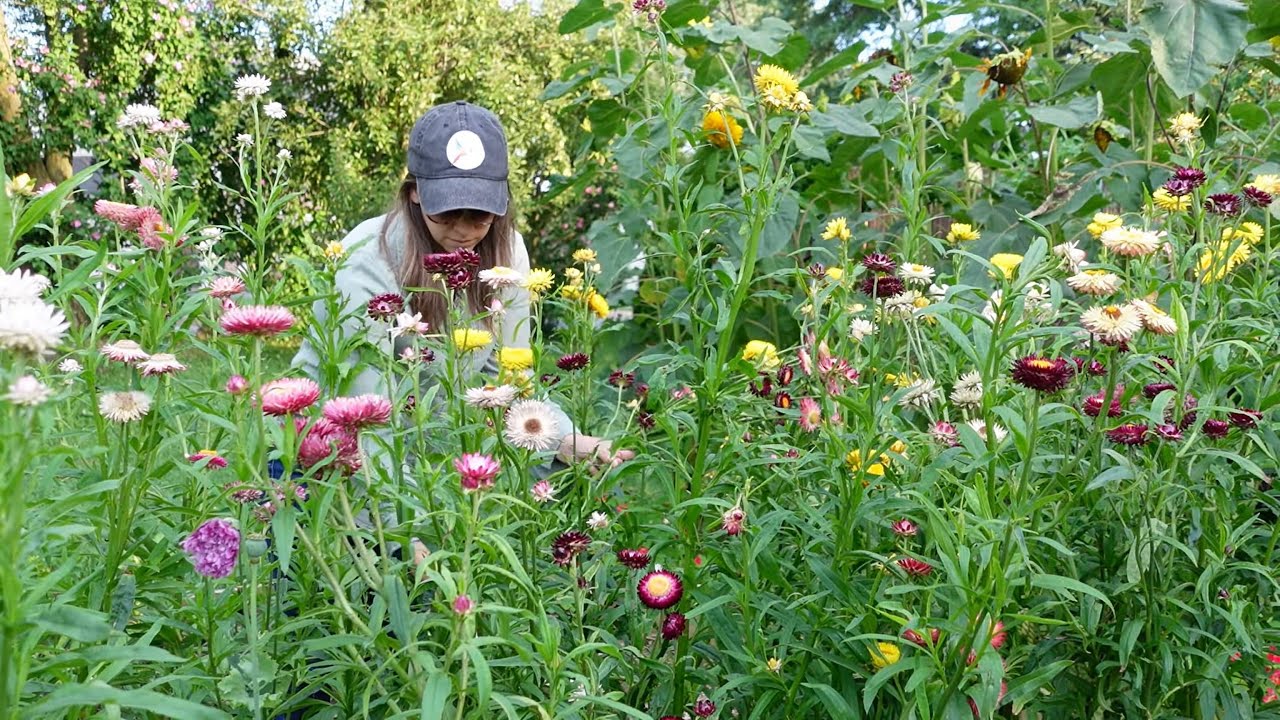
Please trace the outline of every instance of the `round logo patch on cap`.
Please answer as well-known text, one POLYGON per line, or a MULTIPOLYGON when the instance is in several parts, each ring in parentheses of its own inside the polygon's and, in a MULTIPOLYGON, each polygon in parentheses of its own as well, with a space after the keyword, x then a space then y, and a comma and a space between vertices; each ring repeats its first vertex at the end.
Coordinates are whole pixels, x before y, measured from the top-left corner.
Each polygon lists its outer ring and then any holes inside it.
POLYGON ((480 166, 485 158, 485 150, 482 142, 477 134, 469 130, 460 130, 451 136, 446 145, 446 156, 450 164, 461 170, 471 170, 480 166))

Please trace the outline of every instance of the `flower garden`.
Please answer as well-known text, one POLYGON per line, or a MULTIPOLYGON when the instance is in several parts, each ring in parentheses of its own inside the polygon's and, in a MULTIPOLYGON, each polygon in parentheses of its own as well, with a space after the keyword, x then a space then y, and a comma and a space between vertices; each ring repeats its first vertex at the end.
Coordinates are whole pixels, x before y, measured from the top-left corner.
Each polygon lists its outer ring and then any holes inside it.
MULTIPOLYGON (((545 8, 581 55, 532 92, 566 119, 577 149, 567 167, 522 178, 532 271, 486 266, 469 250, 423 256, 432 286, 356 299, 338 291, 338 275, 359 248, 342 242, 350 228, 309 213, 316 188, 290 144, 300 130, 324 133, 292 83, 258 71, 236 73, 215 113, 174 114, 144 85, 106 120, 128 159, 39 180, 6 162, 0 228, 0 718, 350 718, 1258 718, 1280 716, 1278 417, 1280 410, 1280 26, 1274 1, 1162 0, 1128 8, 1062 3, 1004 14, 972 4, 853 4, 872 15, 829 57, 810 57, 810 40, 765 3, 584 0, 545 8), (635 455, 614 467, 554 460, 563 419, 635 455), (496 328, 515 302, 531 307, 528 347, 504 346, 496 328), (449 310, 441 328, 410 307, 413 292, 436 293, 449 310), (374 394, 348 391, 366 367, 395 380, 374 394), (230 140, 209 155, 201 130, 214 114, 230 140), (495 298, 478 317, 467 311, 466 293, 483 288, 495 298), (313 372, 290 363, 303 341, 319 352, 313 372)), ((53 103, 18 48, 15 92, 53 103)), ((200 8, 167 2, 162 9, 199 22, 200 8)), ((21 136, 5 134, 5 155, 23 152, 21 136)))

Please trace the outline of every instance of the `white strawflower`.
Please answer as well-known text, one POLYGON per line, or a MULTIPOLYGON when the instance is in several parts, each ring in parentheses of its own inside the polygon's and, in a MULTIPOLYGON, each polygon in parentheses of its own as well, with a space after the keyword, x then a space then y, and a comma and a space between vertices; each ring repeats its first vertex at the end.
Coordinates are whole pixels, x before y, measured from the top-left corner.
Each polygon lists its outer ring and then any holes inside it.
POLYGON ((280 120, 286 118, 286 112, 281 103, 272 101, 263 106, 263 114, 272 119, 280 120))
POLYGON ((137 126, 148 127, 161 121, 161 113, 159 109, 149 104, 129 104, 124 112, 117 121, 117 128, 126 129, 137 126))
POLYGON ((5 399, 17 405, 36 406, 44 403, 51 395, 51 390, 32 375, 25 375, 14 381, 9 387, 5 399))
POLYGON ((148 394, 138 391, 122 391, 103 394, 99 400, 99 412, 105 418, 116 423, 129 423, 140 419, 148 413, 151 407, 151 398, 148 394))
MULTIPOLYGON (((967 421, 967 425, 975 431, 984 442, 988 440, 988 427, 982 419, 975 418, 967 421)), ((998 424, 993 424, 990 428, 997 444, 999 444, 1007 435, 1007 430, 998 424)))
POLYGON ((1072 289, 1079 293, 1096 296, 1103 296, 1110 295, 1118 291, 1122 283, 1121 278, 1115 273, 1101 269, 1087 269, 1068 278, 1067 283, 1072 289))
POLYGON ((525 278, 524 274, 511 268, 502 266, 495 267, 479 271, 479 279, 494 289, 499 289, 518 286, 524 282, 525 278))
POLYGON ((882 310, 885 315, 892 318, 905 319, 911 318, 917 309, 917 302, 922 296, 920 292, 915 290, 907 290, 895 296, 887 298, 882 301, 882 310))
POLYGON ((82 366, 76 359, 68 357, 62 360, 56 368, 61 372, 67 374, 76 374, 82 371, 82 366))
POLYGON ((223 232, 221 228, 211 226, 203 228, 200 232, 200 235, 205 238, 215 240, 222 238, 223 232))
POLYGON ((277 158, 283 161, 289 161, 292 157, 291 151, 286 148, 281 148, 277 154, 277 158))
POLYGON ((596 511, 591 514, 586 522, 589 528, 596 531, 602 530, 608 526, 609 520, 607 516, 602 512, 596 511))
POLYGON ((983 387, 980 374, 975 370, 971 370, 960 377, 953 388, 950 398, 953 404, 961 408, 977 408, 981 406, 983 395, 983 387))
POLYGON ((0 269, 0 305, 6 302, 38 300, 45 290, 50 287, 50 281, 44 275, 34 274, 22 269, 16 269, 11 273, 7 273, 0 269))
POLYGON ((246 147, 252 147, 254 143, 254 139, 252 135, 247 133, 237 134, 236 139, 237 143, 246 147))
POLYGON ((912 263, 905 263, 899 267, 899 275, 905 282, 920 285, 927 285, 932 282, 936 274, 936 270, 930 266, 912 263))
POLYGON ((1109 251, 1124 257, 1140 257, 1150 255, 1158 249, 1163 232, 1149 231, 1131 227, 1120 227, 1106 230, 1101 234, 1100 241, 1109 251))
POLYGON ((63 313, 58 309, 39 300, 31 300, 0 303, 0 349, 25 351, 35 356, 42 356, 59 344, 69 326, 63 313))
POLYGON ((1077 247, 1075 242, 1064 242, 1053 247, 1053 253, 1058 256, 1064 259, 1071 273, 1078 273, 1082 267, 1086 265, 1086 253, 1077 247))
POLYGON ((871 321, 861 318, 855 318, 850 322, 849 333, 850 337, 857 341, 861 341, 877 332, 877 326, 871 321))
POLYGON ((509 406, 515 399, 518 393, 517 387, 505 384, 496 386, 490 385, 468 389, 465 394, 465 401, 471 406, 481 408, 501 408, 509 406))
POLYGON ((1142 318, 1137 310, 1130 305, 1107 305, 1090 308, 1081 315, 1080 324, 1104 343, 1110 345, 1119 345, 1128 341, 1143 328, 1142 318))
POLYGON ((1160 308, 1147 300, 1139 299, 1131 302, 1132 307, 1138 312, 1144 328, 1150 332, 1161 335, 1170 335, 1177 332, 1177 322, 1160 308))
POLYGON ((931 300, 939 302, 945 300, 946 295, 950 287, 950 284, 940 283, 930 283, 928 290, 928 294, 931 300))
POLYGON ((899 405, 903 407, 911 407, 923 409, 928 407, 937 401, 940 396, 940 392, 937 388, 934 379, 917 379, 909 385, 906 392, 899 400, 899 405))
POLYGON ((267 93, 271 86, 271 80, 259 74, 252 74, 238 78, 235 82, 235 92, 238 99, 242 101, 248 98, 261 96, 267 93))
POLYGON ((513 445, 530 451, 544 451, 552 449, 557 445, 560 437, 560 430, 552 405, 538 400, 522 400, 511 406, 506 415, 505 430, 505 437, 513 445))

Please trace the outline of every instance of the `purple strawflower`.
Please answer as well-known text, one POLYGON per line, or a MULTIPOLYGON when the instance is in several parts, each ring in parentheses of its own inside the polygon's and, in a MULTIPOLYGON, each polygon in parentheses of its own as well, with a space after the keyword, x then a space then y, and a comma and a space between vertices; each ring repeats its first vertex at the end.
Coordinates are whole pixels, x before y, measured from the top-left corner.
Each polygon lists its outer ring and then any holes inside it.
POLYGON ((1178 426, 1170 423, 1163 423, 1155 426, 1156 435, 1162 440, 1170 442, 1175 442, 1182 439, 1182 433, 1178 426))
POLYGON ((883 274, 892 274, 896 268, 896 263, 887 255, 878 252, 874 252, 869 254, 862 259, 861 264, 867 269, 873 272, 883 274))
POLYGON ((566 371, 575 371, 586 367, 589 363, 589 357, 586 353, 572 353, 562 356, 557 360, 556 364, 559 369, 566 371))
POLYGON ((1261 208, 1265 208, 1269 206, 1273 199, 1272 195, 1260 189, 1250 186, 1246 186, 1243 190, 1243 194, 1246 201, 1253 206, 1261 208))
POLYGON ((912 74, 905 71, 894 74, 891 78, 889 86, 891 92, 895 94, 899 94, 911 86, 914 81, 912 74))
POLYGON ((880 275, 864 277, 860 288, 863 293, 874 298, 881 299, 895 297, 905 291, 905 285, 900 278, 890 275, 880 275))
POLYGON ((1187 167, 1177 167, 1174 173, 1173 179, 1189 183, 1193 189, 1199 187, 1205 183, 1206 179, 1206 174, 1201 170, 1197 168, 1187 167))
POLYGON ((205 521, 181 543, 182 549, 189 555, 197 573, 209 578, 224 578, 231 574, 236 565, 240 547, 240 534, 232 521, 222 518, 216 518, 205 521))
POLYGON ((1227 421, 1215 419, 1210 419, 1205 421, 1202 427, 1204 434, 1213 439, 1221 439, 1227 436, 1230 427, 1227 421))
POLYGON ((1180 197, 1188 195, 1192 193, 1196 186, 1189 181, 1176 178, 1171 178, 1162 186, 1168 194, 1175 197, 1180 197))
POLYGON ((1242 210, 1242 205, 1240 196, 1232 193, 1220 193, 1211 195, 1205 200, 1204 205, 1205 210, 1211 213, 1228 217, 1233 217, 1239 215, 1242 210))
POLYGON ((678 612, 673 612, 666 615, 661 625, 661 633, 663 638, 667 640, 673 640, 681 636, 684 632, 686 628, 686 619, 684 615, 678 612))

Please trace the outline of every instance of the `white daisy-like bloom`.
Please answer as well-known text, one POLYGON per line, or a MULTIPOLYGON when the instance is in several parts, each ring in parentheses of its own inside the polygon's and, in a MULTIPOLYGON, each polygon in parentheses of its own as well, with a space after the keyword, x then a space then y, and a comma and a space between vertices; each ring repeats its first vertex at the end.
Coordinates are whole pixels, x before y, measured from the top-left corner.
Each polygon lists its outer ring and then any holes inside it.
POLYGON ((221 238, 223 234, 223 232, 221 228, 211 226, 203 228, 200 232, 200 235, 204 238, 211 239, 215 241, 221 238))
POLYGON ((1103 232, 1100 238, 1101 243, 1112 253, 1129 258, 1146 256, 1156 252, 1160 245, 1163 232, 1149 231, 1127 226, 1116 228, 1111 228, 1103 232))
POLYGON ((553 407, 548 403, 538 400, 521 400, 512 405, 506 413, 505 436, 508 441, 517 447, 533 451, 544 451, 552 449, 558 445, 560 438, 560 429, 553 407))
POLYGON ((24 351, 35 356, 43 356, 59 344, 69 326, 63 312, 39 299, 0 303, 0 349, 24 351))
POLYGON ((1176 333, 1178 328, 1176 321, 1160 308, 1145 299, 1136 299, 1131 304, 1140 316, 1143 326, 1147 331, 1161 335, 1170 335, 1176 333))
POLYGON ((509 406, 515 399, 518 393, 517 387, 507 384, 502 385, 489 385, 468 389, 463 396, 468 405, 479 408, 504 408, 509 406))
POLYGON ((935 380, 923 378, 916 380, 909 385, 906 392, 899 400, 899 405, 903 407, 911 407, 923 409, 932 405, 940 398, 941 394, 936 385, 935 380))
POLYGON ((252 147, 254 143, 253 135, 246 133, 236 135, 235 139, 237 143, 246 147, 252 147))
POLYGON ((149 104, 129 104, 122 115, 117 119, 117 128, 126 129, 138 126, 146 128, 161 121, 161 113, 159 109, 149 104))
POLYGON ((975 370, 971 370, 960 377, 954 385, 950 398, 951 402, 959 408, 975 409, 981 406, 983 395, 983 387, 980 374, 975 370))
POLYGON ((1100 269, 1086 269, 1068 278, 1067 285, 1079 293, 1096 296, 1105 296, 1113 294, 1118 291, 1122 283, 1121 277, 1111 271, 1100 269))
POLYGON ((1064 260, 1070 272, 1074 274, 1079 273, 1081 268, 1086 265, 1086 252, 1078 248, 1075 242, 1064 242, 1053 247, 1053 253, 1064 260))
POLYGON ((883 300, 881 310, 887 317, 901 319, 908 319, 914 316, 917 309, 917 302, 922 296, 920 292, 915 290, 908 290, 883 300))
POLYGON ((855 318, 850 322, 849 331, 850 337, 857 341, 861 341, 877 332, 877 326, 871 321, 861 318, 855 318))
POLYGON ((35 406, 45 403, 53 392, 49 388, 32 375, 23 375, 9 385, 8 392, 4 397, 7 401, 18 405, 35 406))
MULTIPOLYGON (((973 429, 984 442, 988 440, 988 427, 982 419, 976 418, 969 420, 966 424, 973 429)), ((998 424, 993 424, 990 428, 997 444, 1003 441, 1007 435, 1007 430, 998 424)))
POLYGON ((10 273, 0 270, 0 305, 10 302, 36 301, 50 286, 50 282, 47 277, 39 274, 34 274, 22 269, 17 269, 10 273))
POLYGON ((168 353, 157 353, 136 364, 144 377, 174 373, 183 371, 188 368, 176 359, 175 355, 168 353))
POLYGON ((403 335, 423 335, 429 332, 429 328, 428 323, 422 321, 421 317, 421 313, 410 313, 406 311, 398 314, 394 325, 390 327, 389 331, 392 338, 397 338, 403 335))
POLYGON ((57 367, 60 372, 68 374, 78 374, 83 370, 82 366, 76 359, 68 357, 62 360, 57 367))
POLYGON ((495 290, 519 286, 524 282, 525 278, 524 274, 511 268, 502 266, 495 267, 479 271, 479 279, 495 290))
POLYGON ((1097 337, 1104 343, 1110 345, 1118 345, 1128 341, 1143 328, 1141 316, 1135 308, 1128 304, 1099 306, 1088 309, 1081 316, 1080 320, 1082 327, 1097 337))
POLYGON ((290 160, 292 157, 291 151, 286 148, 282 148, 277 152, 277 157, 279 160, 286 161, 290 160))
POLYGON ((286 112, 281 103, 273 101, 263 106, 262 111, 265 116, 272 119, 281 120, 286 117, 286 112))
POLYGON ((602 512, 596 511, 591 514, 586 522, 587 525, 591 530, 598 531, 605 529, 609 523, 608 517, 602 512))
POLYGON ((936 301, 944 301, 948 292, 951 285, 943 283, 931 283, 928 288, 928 294, 931 300, 936 301))
POLYGON ((248 98, 261 96, 267 93, 271 86, 271 80, 259 74, 252 74, 239 77, 235 82, 235 92, 238 99, 242 101, 248 98))
POLYGON ((148 394, 138 391, 122 391, 103 394, 99 399, 99 412, 105 418, 116 423, 127 423, 136 421, 147 415, 151 407, 152 400, 148 394))
POLYGON ((905 282, 920 285, 926 285, 930 284, 936 275, 936 271, 933 267, 925 265, 912 263, 905 263, 899 267, 899 275, 905 282))
POLYGON ((133 364, 147 359, 151 356, 135 341, 127 339, 103 345, 100 349, 101 354, 113 361, 133 364))

